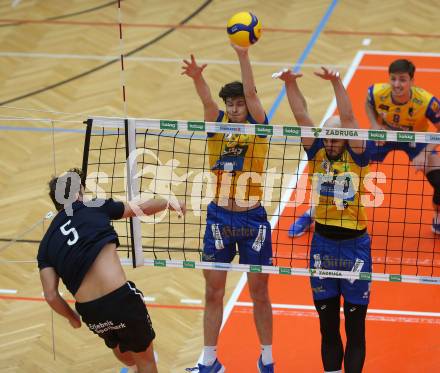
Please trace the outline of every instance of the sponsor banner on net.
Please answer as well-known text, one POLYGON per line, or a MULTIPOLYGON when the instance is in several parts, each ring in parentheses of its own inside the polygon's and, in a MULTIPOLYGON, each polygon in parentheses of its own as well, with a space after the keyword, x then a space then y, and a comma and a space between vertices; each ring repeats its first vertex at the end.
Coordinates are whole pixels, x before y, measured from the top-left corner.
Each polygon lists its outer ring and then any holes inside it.
POLYGON ((244 125, 242 125, 236 124, 238 125, 221 124, 219 127, 219 132, 226 133, 231 133, 236 134, 245 133, 246 131, 244 125))
POLYGON ((193 261, 183 261, 183 268, 190 268, 194 269, 195 267, 195 262, 193 261))
POLYGON ((402 276, 400 275, 389 275, 389 281, 392 282, 401 282, 402 280, 402 276))
POLYGON ((397 132, 397 141, 402 142, 414 142, 415 140, 415 134, 411 132, 397 132))
POLYGON ((154 262, 154 266, 159 267, 166 267, 166 261, 164 260, 155 259, 154 262))
POLYGON ((313 127, 311 128, 310 128, 314 137, 318 138, 320 135, 322 131, 322 128, 313 127))
POLYGON ((440 278, 436 278, 424 276, 420 277, 418 279, 420 283, 430 283, 435 284, 440 283, 440 278))
POLYGON ((261 273, 262 271, 262 266, 260 265, 250 265, 250 272, 252 272, 261 273))
POLYGON ((300 127, 284 126, 283 127, 283 135, 286 136, 293 136, 300 137, 301 135, 301 129, 300 127))
POLYGON ((440 134, 426 134, 425 137, 426 142, 433 143, 440 143, 440 134))
POLYGON ((324 128, 323 131, 324 131, 323 135, 333 137, 340 137, 344 138, 351 137, 360 137, 358 132, 357 130, 349 129, 338 129, 328 128, 324 128))
POLYGON ((205 131, 205 122, 199 121, 188 121, 187 124, 187 129, 190 131, 205 131))
POLYGON ((369 140, 382 141, 386 141, 387 139, 387 134, 385 131, 377 130, 369 130, 368 133, 368 138, 369 140))
POLYGON ((313 277, 344 277, 343 273, 339 271, 335 270, 314 269, 313 269, 310 270, 310 275, 313 277))
POLYGON ((288 267, 279 267, 279 274, 282 274, 291 275, 292 271, 292 269, 288 267))
POLYGON ((360 272, 359 275, 359 279, 362 280, 367 280, 371 281, 372 279, 372 274, 368 272, 360 272))
POLYGON ((167 130, 177 130, 178 128, 178 122, 174 120, 160 120, 160 129, 167 130))
POLYGON ((255 134, 258 135, 273 135, 273 127, 269 125, 255 125, 255 134))

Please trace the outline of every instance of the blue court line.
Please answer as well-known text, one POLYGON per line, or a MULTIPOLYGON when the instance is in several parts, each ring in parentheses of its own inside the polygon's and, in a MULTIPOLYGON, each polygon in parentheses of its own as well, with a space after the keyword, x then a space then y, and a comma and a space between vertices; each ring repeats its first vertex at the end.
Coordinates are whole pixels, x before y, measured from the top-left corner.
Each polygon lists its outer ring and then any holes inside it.
MULTIPOLYGON (((339 0, 333 0, 329 6, 326 12, 318 25, 312 35, 306 47, 292 69, 293 72, 298 73, 302 65, 310 53, 323 29, 326 25, 331 15, 339 0)), ((284 84, 282 89, 271 108, 268 114, 269 123, 279 106, 286 93, 284 84)))

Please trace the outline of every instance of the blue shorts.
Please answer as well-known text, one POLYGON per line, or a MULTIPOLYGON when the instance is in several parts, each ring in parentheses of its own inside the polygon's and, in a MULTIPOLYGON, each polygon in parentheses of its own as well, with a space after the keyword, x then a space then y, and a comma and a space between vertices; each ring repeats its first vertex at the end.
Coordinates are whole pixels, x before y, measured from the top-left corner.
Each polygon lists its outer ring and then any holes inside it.
POLYGON ((267 214, 264 207, 260 206, 247 211, 239 212, 232 212, 216 205, 212 202, 208 205, 207 212, 207 224, 204 238, 203 261, 228 263, 232 262, 236 254, 236 248, 238 245, 239 255, 239 263, 243 264, 264 265, 272 265, 272 255, 271 228, 270 224, 267 220, 267 214))
MULTIPOLYGON (((364 272, 371 272, 372 268, 371 251, 371 243, 370 236, 366 233, 360 237, 352 239, 340 240, 335 240, 329 239, 315 232, 312 241, 310 259, 310 268, 318 268, 332 270, 364 272)), ((336 297, 342 295, 345 300, 353 304, 366 305, 369 303, 371 281, 363 280, 351 280, 332 278, 327 278, 311 277, 310 279, 314 300, 321 300, 336 297)))
MULTIPOLYGON (((425 149, 427 145, 426 143, 418 143, 396 142, 386 142, 383 146, 376 145, 375 141, 367 141, 367 149, 371 156, 371 161, 381 162, 385 159, 389 152, 399 150, 404 151, 408 156, 411 161, 425 149)), ((435 153, 435 151, 432 152, 435 153)))

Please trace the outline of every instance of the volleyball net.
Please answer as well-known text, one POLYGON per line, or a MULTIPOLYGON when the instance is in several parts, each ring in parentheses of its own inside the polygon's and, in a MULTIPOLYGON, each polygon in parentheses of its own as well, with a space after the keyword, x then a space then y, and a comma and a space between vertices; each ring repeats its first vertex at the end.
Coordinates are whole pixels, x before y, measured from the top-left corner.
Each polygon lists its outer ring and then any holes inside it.
MULTIPOLYGON (((260 125, 171 120, 129 119, 94 117, 88 119, 84 150, 83 169, 87 174, 86 192, 89 196, 125 200, 163 198, 169 201, 185 200, 188 214, 182 219, 175 213, 165 211, 154 216, 144 216, 114 223, 122 243, 120 250, 126 252, 127 262, 131 260, 134 266, 149 265, 160 267, 195 268, 343 278, 440 284, 440 237, 432 232, 432 189, 421 171, 417 174, 402 151, 394 151, 381 163, 370 163, 368 174, 348 179, 346 173, 332 176, 333 193, 328 202, 343 210, 347 201, 352 201, 358 189, 362 191, 357 203, 364 205, 367 215, 364 219, 372 241, 372 258, 373 272, 362 272, 362 266, 345 271, 335 271, 309 267, 310 246, 313 234, 313 228, 301 237, 291 238, 288 234, 289 226, 312 205, 316 205, 315 192, 317 178, 320 189, 330 181, 322 177, 314 178, 307 165, 307 157, 301 144, 301 138, 345 139, 405 143, 440 143, 440 136, 434 133, 403 132, 302 127, 287 125, 260 125), (215 198, 219 203, 222 193, 219 188, 227 190, 225 196, 230 196, 230 188, 234 189, 234 202, 252 207, 258 201, 265 208, 272 228, 273 266, 243 265, 234 260, 232 264, 205 262, 202 258, 207 206, 215 198), (213 165, 208 144, 208 137, 231 145, 228 157, 222 165, 222 174, 232 174, 232 180, 219 186, 219 174, 213 165), (263 172, 253 172, 253 166, 241 164, 243 172, 235 173, 233 164, 240 164, 241 151, 250 150, 252 146, 265 146, 264 156, 253 150, 250 162, 263 162, 263 172), (250 197, 252 187, 259 197, 254 200, 250 197), (236 146, 240 140, 244 146, 236 146)), ((362 223, 360 217, 354 219, 362 223)), ((350 164, 346 171, 350 173, 350 164)))

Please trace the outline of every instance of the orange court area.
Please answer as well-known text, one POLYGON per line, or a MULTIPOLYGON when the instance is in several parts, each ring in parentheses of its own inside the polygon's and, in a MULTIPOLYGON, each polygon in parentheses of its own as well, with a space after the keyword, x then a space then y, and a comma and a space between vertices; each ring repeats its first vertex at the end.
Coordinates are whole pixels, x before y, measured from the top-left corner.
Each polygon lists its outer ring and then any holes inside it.
MULTIPOLYGON (((369 231, 372 236, 373 271, 377 273, 406 274, 425 276, 440 276, 440 239, 431 232, 432 213, 431 209, 432 189, 421 173, 416 174, 403 152, 388 155, 383 164, 370 167, 385 174, 387 182, 380 185, 384 193, 384 201, 381 207, 368 209, 370 222, 369 231)), ((440 332, 440 304, 439 289, 436 285, 381 282, 373 282, 367 324, 367 352, 364 373, 435 372, 440 368, 440 345, 438 339, 440 332)), ((308 277, 275 275, 270 278, 270 292, 274 313, 274 351, 275 367, 278 372, 322 372, 320 352, 320 337, 318 316, 314 309, 308 277)), ((439 96, 440 74, 436 69, 440 63, 440 55, 406 54, 397 52, 367 53, 359 52, 361 56, 348 88, 357 118, 362 128, 370 127, 364 109, 367 89, 373 82, 387 82, 387 68, 390 62, 398 58, 410 58, 417 67, 414 83, 439 96)), ((230 372, 255 372, 253 367, 259 356, 259 344, 253 322, 251 299, 245 285, 237 299, 231 299, 229 305, 232 309, 221 333, 219 348, 220 359, 230 372)), ((295 239, 288 238, 287 231, 294 218, 307 209, 309 205, 305 202, 302 206, 284 209, 273 232, 273 248, 277 255, 292 256, 296 259, 283 259, 274 264, 305 268, 312 232, 295 239)), ((300 177, 306 177, 307 169, 300 177)))

